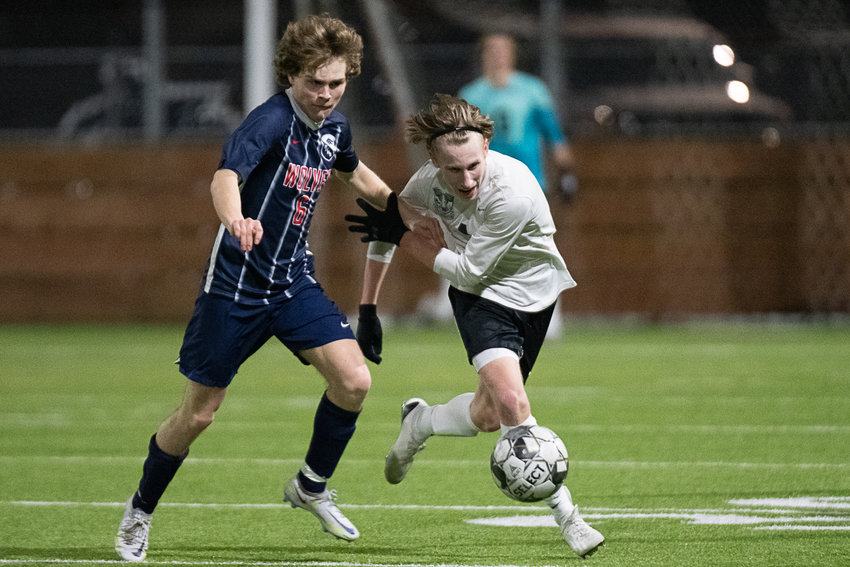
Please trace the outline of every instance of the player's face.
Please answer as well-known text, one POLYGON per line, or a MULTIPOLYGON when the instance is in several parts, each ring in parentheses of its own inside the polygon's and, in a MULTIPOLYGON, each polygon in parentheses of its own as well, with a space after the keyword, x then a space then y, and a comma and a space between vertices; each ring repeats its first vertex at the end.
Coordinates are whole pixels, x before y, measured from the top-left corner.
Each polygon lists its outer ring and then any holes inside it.
POLYGON ((315 122, 320 122, 327 118, 338 104, 345 90, 347 65, 342 58, 336 58, 312 72, 303 72, 296 76, 288 76, 294 98, 300 108, 315 122))
POLYGON ((492 35, 485 38, 482 44, 481 54, 485 71, 509 70, 514 68, 515 64, 515 48, 513 40, 509 36, 503 35, 492 35))
POLYGON ((431 150, 430 156, 434 165, 440 169, 439 174, 442 182, 462 198, 468 200, 476 199, 480 192, 480 188, 486 172, 486 157, 489 143, 482 135, 477 133, 470 133, 464 143, 460 145, 454 145, 443 141, 437 140, 431 150))

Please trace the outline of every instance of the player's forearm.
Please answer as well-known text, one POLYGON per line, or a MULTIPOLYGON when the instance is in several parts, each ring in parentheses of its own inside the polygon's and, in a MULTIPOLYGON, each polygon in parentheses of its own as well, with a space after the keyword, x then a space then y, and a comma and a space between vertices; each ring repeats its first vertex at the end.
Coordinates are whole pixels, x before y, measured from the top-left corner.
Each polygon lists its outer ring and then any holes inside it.
POLYGON ((390 264, 388 263, 367 259, 364 274, 363 284, 361 294, 360 304, 371 305, 376 305, 382 285, 390 264))
POLYGON ((437 255, 443 247, 438 244, 431 238, 421 232, 413 231, 408 231, 403 236, 400 242, 400 246, 406 253, 410 254, 418 261, 422 263, 432 270, 434 269, 434 262, 437 255))
POLYGON ((382 209, 384 208, 388 196, 391 192, 391 190, 382 179, 361 161, 353 172, 342 172, 334 170, 335 175, 371 204, 382 209))
POLYGON ((238 185, 238 176, 233 170, 222 169, 215 172, 211 185, 210 190, 214 207, 219 218, 224 225, 226 229, 232 233, 232 228, 234 222, 243 218, 241 207, 241 198, 238 185))

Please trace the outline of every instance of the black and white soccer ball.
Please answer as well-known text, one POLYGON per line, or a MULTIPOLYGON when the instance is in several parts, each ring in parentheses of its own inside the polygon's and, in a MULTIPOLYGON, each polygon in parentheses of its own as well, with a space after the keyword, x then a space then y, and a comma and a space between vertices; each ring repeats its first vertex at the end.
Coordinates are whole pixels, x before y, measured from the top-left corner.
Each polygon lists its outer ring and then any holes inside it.
POLYGON ((542 500, 554 494, 564 482, 568 472, 568 455, 564 443, 551 429, 538 425, 514 427, 499 439, 491 455, 490 468, 494 482, 509 498, 525 502, 534 502, 542 500))

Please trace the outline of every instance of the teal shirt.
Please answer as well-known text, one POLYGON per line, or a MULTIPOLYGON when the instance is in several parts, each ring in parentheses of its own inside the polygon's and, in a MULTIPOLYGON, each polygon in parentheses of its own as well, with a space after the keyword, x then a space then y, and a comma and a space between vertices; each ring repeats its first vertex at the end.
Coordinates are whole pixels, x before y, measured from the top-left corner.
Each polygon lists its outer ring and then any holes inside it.
POLYGON ((494 121, 494 135, 490 143, 490 148, 520 160, 527 165, 545 191, 546 187, 544 159, 546 146, 567 142, 559 125, 551 96, 543 81, 525 72, 513 72, 505 88, 495 88, 483 77, 459 89, 459 97, 478 107, 494 121))

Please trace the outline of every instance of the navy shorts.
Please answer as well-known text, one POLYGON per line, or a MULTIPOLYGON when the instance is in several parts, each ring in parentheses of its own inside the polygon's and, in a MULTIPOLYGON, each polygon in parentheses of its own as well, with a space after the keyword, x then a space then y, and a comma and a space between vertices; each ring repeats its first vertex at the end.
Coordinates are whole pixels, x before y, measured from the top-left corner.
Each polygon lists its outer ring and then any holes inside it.
POLYGON ((449 287, 449 296, 458 328, 467 353, 470 364, 475 356, 485 350, 493 348, 507 348, 518 355, 524 383, 528 377, 535 363, 543 343, 556 304, 538 312, 526 312, 506 307, 485 298, 449 287))
POLYGON ((196 301, 194 313, 186 329, 178 363, 180 372, 193 381, 212 387, 227 387, 243 363, 274 335, 305 364, 308 364, 298 352, 343 339, 354 339, 354 335, 347 320, 335 303, 328 298, 319 284, 313 284, 298 291, 293 297, 269 305, 247 305, 237 303, 230 299, 201 291, 196 301))

